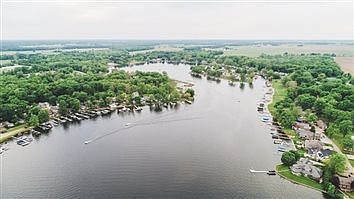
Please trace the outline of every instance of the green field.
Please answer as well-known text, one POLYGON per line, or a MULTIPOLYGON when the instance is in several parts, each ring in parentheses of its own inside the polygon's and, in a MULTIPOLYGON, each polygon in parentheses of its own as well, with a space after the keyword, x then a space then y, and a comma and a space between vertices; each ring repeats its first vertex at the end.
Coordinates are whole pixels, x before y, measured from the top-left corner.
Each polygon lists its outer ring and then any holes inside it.
MULTIPOLYGON (((305 44, 302 46, 298 46, 295 44, 282 44, 284 45, 271 46, 273 45, 251 46, 229 46, 230 50, 224 50, 225 55, 240 55, 247 56, 256 57, 262 54, 262 53, 271 55, 278 54, 282 54, 286 52, 293 54, 297 54, 306 53, 304 54, 313 53, 334 53, 338 56, 353 57, 354 52, 353 45, 342 44, 338 45, 334 44, 323 45, 317 44, 319 45, 311 44, 305 44)), ((220 50, 222 49, 217 49, 220 50)))

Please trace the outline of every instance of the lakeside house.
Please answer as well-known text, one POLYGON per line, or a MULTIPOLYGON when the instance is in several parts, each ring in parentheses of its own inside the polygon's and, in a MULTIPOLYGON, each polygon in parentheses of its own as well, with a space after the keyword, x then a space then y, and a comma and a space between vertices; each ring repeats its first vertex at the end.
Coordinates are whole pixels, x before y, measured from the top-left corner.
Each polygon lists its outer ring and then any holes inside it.
POLYGON ((353 173, 350 173, 344 176, 335 175, 332 179, 332 183, 338 187, 343 191, 348 192, 353 192, 354 190, 354 178, 353 173))
POLYGON ((300 135, 298 136, 302 139, 309 140, 320 140, 321 138, 321 134, 317 132, 312 132, 308 130, 303 129, 299 129, 295 131, 300 135))
POLYGON ((50 115, 58 115, 58 113, 59 107, 57 106, 53 106, 51 105, 47 102, 41 102, 39 103, 38 104, 38 105, 40 108, 48 111, 50 115))
POLYGON ((332 153, 333 152, 329 149, 325 149, 322 143, 318 140, 305 140, 304 146, 307 151, 307 157, 308 157, 317 161, 320 161, 324 159, 329 158, 329 157, 332 153))
POLYGON ((327 127, 327 126, 323 120, 318 120, 316 123, 317 127, 318 127, 324 131, 327 127))
POLYGON ((290 167, 291 171, 294 175, 303 175, 310 178, 315 180, 319 182, 321 182, 322 179, 321 179, 323 172, 322 170, 315 166, 313 164, 308 158, 300 158, 300 160, 296 163, 290 167))
POLYGON ((311 127, 310 124, 309 124, 305 122, 300 122, 296 121, 293 126, 293 129, 296 130, 296 131, 301 129, 302 130, 310 131, 311 127))

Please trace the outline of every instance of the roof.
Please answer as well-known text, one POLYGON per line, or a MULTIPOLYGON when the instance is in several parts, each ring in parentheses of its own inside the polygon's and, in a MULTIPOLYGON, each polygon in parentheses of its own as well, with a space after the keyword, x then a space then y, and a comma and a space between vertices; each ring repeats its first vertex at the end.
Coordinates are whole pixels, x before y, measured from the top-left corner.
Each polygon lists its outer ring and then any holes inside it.
POLYGON ((328 149, 323 149, 325 150, 321 150, 320 153, 321 153, 323 157, 330 156, 332 153, 332 151, 328 149))
POLYGON ((326 129, 327 127, 323 120, 318 120, 316 123, 318 127, 320 127, 322 129, 326 129))
POLYGON ((317 180, 321 178, 323 172, 322 171, 322 170, 314 166, 310 160, 306 158, 300 158, 300 159, 297 163, 292 166, 291 167, 291 171, 295 173, 301 173, 317 180))
POLYGON ((294 127, 298 129, 302 129, 309 130, 311 129, 310 125, 307 123, 299 122, 295 122, 294 127))
POLYGON ((313 149, 322 150, 323 148, 323 146, 321 142, 317 140, 305 140, 305 148, 308 149, 313 149))

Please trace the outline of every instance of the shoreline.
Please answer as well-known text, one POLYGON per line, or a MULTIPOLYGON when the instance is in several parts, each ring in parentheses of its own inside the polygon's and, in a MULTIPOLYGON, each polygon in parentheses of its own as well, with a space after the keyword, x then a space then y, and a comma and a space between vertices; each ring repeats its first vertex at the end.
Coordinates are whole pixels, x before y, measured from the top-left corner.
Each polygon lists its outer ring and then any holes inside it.
MULTIPOLYGON (((275 170, 278 175, 282 178, 286 180, 295 184, 301 185, 314 190, 319 191, 326 194, 328 193, 322 189, 319 189, 315 187, 313 187, 304 183, 302 183, 293 179, 291 179, 280 173, 283 171, 279 171, 278 167, 282 165, 281 163, 275 165, 275 170)), ((271 115, 273 119, 274 117, 272 113, 274 110, 270 107, 273 107, 276 102, 275 101, 275 94, 277 91, 274 86, 272 81, 271 85, 272 91, 273 89, 271 100, 268 104, 267 102, 267 107, 270 115, 271 115), (274 101, 274 104, 273 103, 274 101)), ((290 137, 289 137, 294 146, 295 146, 292 138, 290 137)), ((279 96, 281 96, 280 94, 279 96)))
MULTIPOLYGON (((289 181, 290 182, 294 183, 314 190, 319 191, 323 193, 328 194, 325 190, 316 188, 309 185, 293 179, 289 178, 282 174, 280 173, 283 171, 279 171, 278 168, 279 166, 284 165, 280 163, 275 165, 275 170, 278 175, 282 178, 289 181)), ((273 91, 271 100, 267 105, 268 110, 270 115, 274 118, 274 117, 272 114, 273 108, 271 112, 270 106, 274 106, 273 103, 274 101, 274 105, 276 103, 274 99, 275 93, 277 91, 272 82, 271 85, 271 87, 273 91)), ((352 198, 346 193, 339 189, 339 190, 345 197, 343 198, 352 198)), ((294 146, 295 146, 292 137, 288 135, 290 139, 294 146)), ((281 96, 280 94, 279 96, 281 96)), ((310 179, 309 177, 308 179, 310 179)))

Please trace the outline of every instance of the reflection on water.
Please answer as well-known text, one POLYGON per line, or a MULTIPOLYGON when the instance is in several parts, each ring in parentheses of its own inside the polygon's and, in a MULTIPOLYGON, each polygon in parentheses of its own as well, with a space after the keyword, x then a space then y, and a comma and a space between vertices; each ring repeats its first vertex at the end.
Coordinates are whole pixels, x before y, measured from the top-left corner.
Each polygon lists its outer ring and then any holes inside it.
POLYGON ((269 176, 265 174, 251 174, 248 169, 265 170, 274 169, 274 165, 279 163, 280 156, 272 142, 269 127, 260 121, 256 106, 265 92, 264 81, 260 77, 255 81, 252 89, 247 86, 242 90, 238 86, 229 86, 225 80, 218 83, 202 79, 192 78, 188 73, 190 67, 156 64, 145 66, 136 66, 125 70, 141 70, 166 71, 172 78, 195 83, 196 99, 192 105, 181 104, 178 109, 170 109, 159 112, 150 111, 147 107, 140 113, 112 114, 108 116, 83 121, 79 123, 56 127, 47 135, 42 136, 30 145, 22 147, 10 142, 10 150, 2 155, 2 174, 1 193, 3 198, 110 198, 114 197, 125 198, 138 198, 142 197, 155 198, 324 198, 321 193, 286 181, 277 176, 269 176), (93 140, 88 144, 83 143, 88 140, 93 140))

